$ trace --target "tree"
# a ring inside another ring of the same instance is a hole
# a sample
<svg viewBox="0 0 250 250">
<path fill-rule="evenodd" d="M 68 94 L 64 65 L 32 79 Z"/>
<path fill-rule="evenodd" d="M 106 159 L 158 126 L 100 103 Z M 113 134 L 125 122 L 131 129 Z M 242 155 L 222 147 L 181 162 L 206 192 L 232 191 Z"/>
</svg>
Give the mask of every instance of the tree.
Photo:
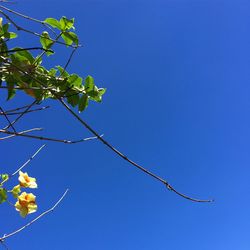
<svg viewBox="0 0 250 250">
<path fill-rule="evenodd" d="M 68 66 L 73 59 L 74 52 L 81 46 L 74 28 L 74 18 L 70 19 L 63 17 L 59 20 L 52 18 L 48 18 L 42 21 L 12 10 L 4 6 L 0 6 L 0 12 L 3 17 L 0 22 L 1 41 L 0 39 L 1 89 L 7 91 L 7 100 L 9 101 L 14 98 L 17 91 L 22 91 L 33 99 L 31 103 L 22 107 L 14 107 L 10 110 L 1 107 L 1 114 L 7 122 L 6 126 L 0 130 L 1 134 L 2 133 L 7 135 L 0 140 L 5 140 L 19 136 L 28 138 L 69 144 L 78 143 L 92 139 L 97 139 L 117 155 L 141 171 L 160 182 L 171 191 L 184 198 L 196 202 L 210 202 L 213 200 L 205 200 L 195 199 L 183 194 L 178 191 L 164 179 L 149 171 L 126 156 L 114 147 L 82 119 L 75 111 L 83 112 L 91 101 L 97 102 L 101 101 L 106 89 L 97 87 L 92 76 L 88 76 L 83 79 L 81 76 L 67 72 Z M 78 122 L 84 127 L 92 133 L 94 137 L 77 140 L 77 141 L 38 136 L 30 133 L 40 129 L 34 128 L 28 129 L 24 131 L 18 131 L 15 127 L 17 123 L 29 113 L 38 112 L 48 107 L 36 108 L 35 105 L 40 105 L 47 99 L 52 99 L 60 103 L 71 115 Z M 11 174 L 2 174 L 0 195 L 2 203 L 8 201 L 8 191 L 17 199 L 15 207 L 23 217 L 37 209 L 34 196 L 22 192 L 21 188 L 36 188 L 35 179 L 21 171 L 26 165 L 26 163 Z M 66 49 L 71 49 L 72 51 L 68 59 L 64 65 L 48 68 L 43 61 L 45 56 L 52 57 L 58 45 L 62 46 Z M 20 46 L 18 40 L 21 36 L 22 32 L 28 33 L 32 37 L 39 38 L 40 44 L 33 47 L 24 47 Z M 43 29 L 35 32 L 25 27 L 20 26 L 10 14 L 24 18 L 30 22 L 34 22 L 40 25 Z M 59 203 L 67 193 L 67 190 L 54 206 L 40 215 L 24 226 L 21 230 L 25 228 L 45 214 L 53 210 Z M 6 188 L 8 181 L 17 174 L 19 172 L 19 184 L 10 189 Z M 17 233 L 20 229 L 0 238 L 2 242 L 7 238 Z M 42 148 L 39 148 L 37 152 L 30 158 L 29 162 Z M 12 39 L 17 40 L 12 48 Z M 14 115 L 16 116 L 14 120 L 10 119 Z"/>
</svg>

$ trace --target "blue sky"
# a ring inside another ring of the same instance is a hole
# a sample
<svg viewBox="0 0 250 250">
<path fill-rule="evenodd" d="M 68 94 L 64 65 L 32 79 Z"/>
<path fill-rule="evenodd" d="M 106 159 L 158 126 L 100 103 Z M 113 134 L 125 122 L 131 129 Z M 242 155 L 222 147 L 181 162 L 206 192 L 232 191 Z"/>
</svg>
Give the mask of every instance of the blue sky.
<svg viewBox="0 0 250 250">
<path fill-rule="evenodd" d="M 68 187 L 71 191 L 54 213 L 44 217 L 30 228 L 8 240 L 9 249 L 40 250 L 44 249 L 67 250 L 75 249 L 98 250 L 222 250 L 248 250 L 250 246 L 249 234 L 250 228 L 249 164 L 250 128 L 249 45 L 250 1 L 214 0 L 168 0 L 122 1 L 104 0 L 38 1 L 24 0 L 11 7 L 40 19 L 51 17 L 59 18 L 63 15 L 76 18 L 76 30 L 84 46 L 76 55 L 68 70 L 85 76 L 92 75 L 98 86 L 108 88 L 102 104 L 92 104 L 81 116 L 110 142 L 131 158 L 169 181 L 177 190 L 198 198 L 214 198 L 216 202 L 200 204 L 185 200 L 168 191 L 159 183 L 135 169 L 112 153 L 100 142 L 94 141 L 73 145 L 49 143 L 26 169 L 30 174 L 38 179 L 39 188 L 36 192 L 40 213 L 50 207 Z M 24 118 L 17 128 L 21 130 L 37 126 L 45 128 L 41 135 L 70 139 L 76 139 L 91 136 L 59 104 L 47 101 L 52 109 Z M 43 142 L 20 138 L 1 142 L 3 172 L 13 171 L 41 146 Z M 36 215 L 23 219 L 5 204 L 1 208 L 1 234 L 7 233 L 22 225 Z M 11 102 L 5 103 L 5 93 L 0 94 L 1 105 L 8 108 L 31 101 L 22 95 Z M 48 59 L 47 65 L 59 64 L 65 57 L 65 51 L 59 48 L 55 59 Z M 22 44 L 34 43 L 24 34 Z"/>
</svg>

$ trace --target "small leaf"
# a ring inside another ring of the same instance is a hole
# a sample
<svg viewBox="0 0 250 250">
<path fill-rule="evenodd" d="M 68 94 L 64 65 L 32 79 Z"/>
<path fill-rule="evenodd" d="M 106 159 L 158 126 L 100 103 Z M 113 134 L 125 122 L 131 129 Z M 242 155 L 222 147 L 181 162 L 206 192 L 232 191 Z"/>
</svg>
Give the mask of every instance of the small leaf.
<svg viewBox="0 0 250 250">
<path fill-rule="evenodd" d="M 80 77 L 76 74 L 72 74 L 68 79 L 69 84 L 74 86 L 75 87 L 81 87 L 82 83 L 82 78 Z"/>
<path fill-rule="evenodd" d="M 91 91 L 87 93 L 89 95 L 90 99 L 97 102 L 101 102 L 101 95 L 99 95 L 98 89 L 95 85 L 94 87 L 95 88 Z"/>
<path fill-rule="evenodd" d="M 42 34 L 42 37 L 40 37 L 40 42 L 43 48 L 47 50 L 51 48 L 50 47 L 53 45 L 53 41 L 51 41 L 51 38 L 49 36 L 48 32 L 44 31 Z M 53 54 L 53 52 L 47 51 L 46 53 L 48 56 L 52 54 Z"/>
<path fill-rule="evenodd" d="M 100 96 L 103 96 L 101 95 L 105 94 L 106 90 L 106 88 L 99 88 L 98 91 Z"/>
<path fill-rule="evenodd" d="M 85 79 L 85 83 L 84 86 L 86 90 L 87 93 L 93 90 L 95 86 L 93 77 L 89 76 L 88 75 Z"/>
<path fill-rule="evenodd" d="M 2 174 L 1 177 L 2 178 L 2 182 L 6 182 L 9 178 L 9 175 L 7 174 Z"/>
<path fill-rule="evenodd" d="M 7 199 L 7 193 L 6 189 L 2 188 L 0 188 L 0 204 L 6 201 Z"/>
<path fill-rule="evenodd" d="M 13 39 L 17 37 L 17 34 L 13 32 L 9 32 L 9 39 Z"/>
<path fill-rule="evenodd" d="M 59 71 L 61 75 L 61 76 L 66 77 L 70 76 L 69 75 L 69 73 L 65 70 L 64 69 L 64 68 L 58 65 L 58 66 L 55 67 L 59 70 Z"/>
<path fill-rule="evenodd" d="M 53 68 L 50 69 L 48 74 L 51 76 L 55 76 L 57 72 L 57 70 Z"/>
<path fill-rule="evenodd" d="M 67 98 L 68 103 L 72 105 L 74 108 L 79 102 L 79 94 L 77 93 L 75 93 L 71 95 L 69 91 L 69 96 Z"/>
<path fill-rule="evenodd" d="M 14 83 L 10 82 L 6 82 L 8 89 L 8 93 L 7 100 L 8 100 L 12 99 L 15 95 L 16 94 L 16 90 L 14 88 Z"/>
<path fill-rule="evenodd" d="M 54 28 L 56 28 L 60 30 L 62 30 L 61 25 L 59 21 L 53 18 L 48 18 L 43 21 L 48 24 Z"/>
<path fill-rule="evenodd" d="M 65 42 L 66 45 L 69 46 L 73 43 L 72 38 L 71 40 L 71 36 L 70 38 L 67 33 L 63 33 L 61 37 L 62 37 Z"/>
<path fill-rule="evenodd" d="M 3 25 L 2 28 L 3 32 L 6 33 L 7 33 L 9 28 L 9 24 L 7 23 Z"/>
<path fill-rule="evenodd" d="M 64 32 L 62 35 L 62 37 L 67 45 L 72 45 L 70 44 L 75 43 L 77 45 L 79 44 L 77 35 L 73 32 Z"/>
<path fill-rule="evenodd" d="M 22 56 L 23 57 L 29 61 L 31 65 L 35 60 L 34 57 L 32 55 L 29 51 L 25 50 L 21 51 L 19 51 L 14 54 L 16 58 L 17 56 L 19 60 L 20 59 L 21 62 L 23 60 Z M 16 49 L 23 49 L 21 48 L 13 48 Z"/>
<path fill-rule="evenodd" d="M 60 20 L 61 30 L 65 31 L 66 30 L 70 30 L 68 29 L 74 28 L 74 18 L 70 19 L 67 19 L 64 15 Z"/>
<path fill-rule="evenodd" d="M 12 194 L 14 198 L 17 198 L 19 193 L 21 192 L 20 185 L 16 185 L 16 187 L 15 185 L 11 191 Z"/>
<path fill-rule="evenodd" d="M 88 104 L 88 96 L 86 95 L 82 95 L 82 96 L 79 101 L 78 108 L 79 112 L 81 112 L 85 110 L 87 108 Z"/>
</svg>

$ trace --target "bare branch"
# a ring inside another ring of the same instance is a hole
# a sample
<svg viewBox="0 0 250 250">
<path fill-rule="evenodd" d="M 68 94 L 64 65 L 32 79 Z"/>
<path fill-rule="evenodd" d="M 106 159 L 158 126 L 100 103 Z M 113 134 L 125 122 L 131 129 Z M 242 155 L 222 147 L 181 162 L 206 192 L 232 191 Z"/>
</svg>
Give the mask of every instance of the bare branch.
<svg viewBox="0 0 250 250">
<path fill-rule="evenodd" d="M 77 47 L 73 49 L 67 61 L 67 62 L 64 67 L 62 72 L 59 77 L 61 77 L 67 68 L 72 59 L 74 54 L 76 51 Z"/>
<path fill-rule="evenodd" d="M 19 168 L 13 173 L 8 177 L 11 178 L 20 171 L 29 163 L 33 160 L 36 155 L 45 147 L 45 144 L 41 146 L 28 160 Z"/>
<path fill-rule="evenodd" d="M 90 140 L 97 139 L 97 137 L 96 136 L 92 137 L 85 138 L 78 140 L 73 141 L 69 140 L 60 139 L 44 137 L 32 135 L 25 134 L 27 133 L 36 130 L 43 130 L 40 128 L 34 128 L 36 129 L 32 129 L 20 132 L 17 133 L 5 130 L 0 129 L 0 133 L 10 134 L 10 136 L 8 136 L 0 138 L 0 140 L 2 140 L 17 136 L 25 137 L 34 139 L 50 141 L 62 143 L 69 144 L 74 144 L 87 141 Z M 101 137 L 104 135 L 100 135 Z"/>
<path fill-rule="evenodd" d="M 27 105 L 13 109 L 5 111 L 7 113 L 21 110 L 26 108 L 30 105 Z M 0 88 L 1 88 L 1 87 L 0 86 Z M 6 88 L 7 88 L 7 87 L 6 86 Z"/>
<path fill-rule="evenodd" d="M 60 198 L 54 205 L 54 206 L 42 213 L 34 219 L 32 220 L 28 223 L 22 227 L 8 234 L 3 235 L 0 239 L 0 242 L 2 242 L 8 238 L 13 236 L 30 226 L 35 222 L 39 220 L 42 217 L 51 212 L 53 212 L 53 211 L 62 201 L 66 195 L 69 190 L 70 189 L 67 189 Z"/>
<path fill-rule="evenodd" d="M 46 106 L 39 108 L 27 111 L 26 113 L 25 111 L 25 114 L 35 112 L 44 110 L 50 108 L 50 106 Z M 13 115 L 17 115 L 23 113 L 21 112 L 15 112 L 5 111 L 5 112 L 8 116 Z M 0 114 L 1 115 L 3 115 L 1 111 Z"/>
<path fill-rule="evenodd" d="M 31 104 L 26 107 L 28 108 L 25 108 L 25 109 L 12 123 L 11 121 L 11 125 L 13 125 L 19 120 L 20 120 L 23 116 L 24 115 L 28 112 L 26 111 L 29 111 L 32 107 L 33 106 L 39 102 L 36 100 L 34 100 Z M 5 127 L 2 129 L 6 130 L 10 127 L 10 125 Z"/>
<path fill-rule="evenodd" d="M 18 133 L 11 132 L 6 130 L 0 129 L 0 133 L 10 134 L 10 136 L 8 136 L 0 138 L 0 140 L 3 140 L 11 138 L 17 136 L 24 136 L 25 134 L 26 133 L 34 131 L 40 131 L 43 129 L 41 128 L 34 128 L 32 129 L 27 130 L 23 131 L 22 131 Z"/>
</svg>

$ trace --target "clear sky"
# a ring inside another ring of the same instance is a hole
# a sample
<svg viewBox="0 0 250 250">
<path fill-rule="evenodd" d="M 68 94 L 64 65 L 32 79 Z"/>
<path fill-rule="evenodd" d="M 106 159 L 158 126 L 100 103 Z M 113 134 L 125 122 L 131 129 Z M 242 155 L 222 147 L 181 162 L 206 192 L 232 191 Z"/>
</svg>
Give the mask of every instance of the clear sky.
<svg viewBox="0 0 250 250">
<path fill-rule="evenodd" d="M 31 175 L 37 177 L 39 188 L 36 192 L 40 213 L 50 207 L 68 187 L 70 191 L 61 205 L 53 212 L 8 241 L 9 249 L 42 250 L 46 249 L 61 250 L 83 249 L 88 250 L 244 250 L 250 250 L 250 181 L 250 153 L 250 105 L 249 68 L 250 52 L 249 48 L 250 2 L 246 0 L 104 0 L 38 1 L 24 0 L 10 6 L 39 19 L 50 17 L 59 18 L 63 15 L 76 18 L 76 30 L 84 47 L 78 52 L 69 68 L 69 72 L 75 72 L 83 76 L 92 75 L 98 86 L 108 88 L 102 104 L 93 103 L 81 116 L 87 121 L 109 141 L 131 158 L 166 179 L 179 191 L 198 198 L 215 198 L 215 203 L 193 203 L 183 199 L 170 192 L 159 183 L 135 169 L 115 155 L 97 140 L 75 145 L 49 143 L 26 169 Z M 17 128 L 21 130 L 36 127 L 43 127 L 44 131 L 39 135 L 70 139 L 77 139 L 90 136 L 60 105 L 53 102 L 46 102 L 52 109 L 24 118 Z M 36 151 L 44 142 L 20 138 L 1 142 L 1 172 L 13 172 Z M 26 223 L 37 214 L 21 219 L 17 212 L 5 204 L 1 208 L 1 235 L 9 232 Z M 30 99 L 19 95 L 20 99 L 5 104 L 6 93 L 0 93 L 0 103 L 6 108 L 29 103 Z M 58 49 L 57 59 L 48 59 L 47 65 L 59 64 L 65 57 L 65 51 Z M 31 43 L 28 37 L 23 36 L 23 44 Z"/>
</svg>

